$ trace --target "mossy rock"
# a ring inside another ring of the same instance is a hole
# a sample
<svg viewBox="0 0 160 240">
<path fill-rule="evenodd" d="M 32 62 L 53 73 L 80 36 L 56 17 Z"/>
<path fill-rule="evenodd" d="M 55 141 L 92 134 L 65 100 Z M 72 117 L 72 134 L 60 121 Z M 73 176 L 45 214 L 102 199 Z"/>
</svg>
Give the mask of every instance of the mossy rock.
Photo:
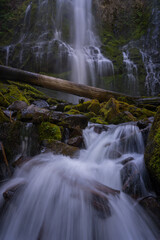
<svg viewBox="0 0 160 240">
<path fill-rule="evenodd" d="M 28 104 L 29 104 L 28 100 L 26 98 L 23 94 L 18 88 L 18 87 L 12 85 L 8 87 L 7 91 L 8 92 L 4 95 L 6 99 L 10 104 L 16 101 L 23 101 L 27 103 Z"/>
<path fill-rule="evenodd" d="M 39 127 L 39 133 L 40 139 L 41 141 L 46 140 L 50 143 L 54 140 L 57 140 L 61 141 L 62 137 L 61 131 L 60 127 L 56 125 L 49 122 L 42 122 Z"/>
<path fill-rule="evenodd" d="M 5 96 L 0 92 L 0 106 L 4 107 L 8 107 L 10 105 Z"/>
<path fill-rule="evenodd" d="M 3 113 L 2 109 L 0 109 L 0 123 L 9 122 L 9 118 Z"/>
<path fill-rule="evenodd" d="M 58 101 L 56 99 L 52 98 L 48 98 L 47 101 L 48 104 L 51 105 L 57 105 L 58 103 Z"/>
<path fill-rule="evenodd" d="M 150 174 L 150 176 L 152 180 L 156 190 L 159 196 L 160 196 L 160 107 L 159 107 L 157 112 L 150 132 L 144 157 L 147 168 Z"/>
<path fill-rule="evenodd" d="M 94 99 L 94 101 L 93 99 L 87 109 L 89 112 L 94 112 L 95 114 L 99 114 L 100 108 L 100 104 L 98 100 Z"/>
<path fill-rule="evenodd" d="M 96 116 L 98 117 L 93 117 L 90 119 L 90 123 L 91 122 L 99 124 L 103 124 L 108 125 L 108 121 L 107 123 L 101 116 Z"/>
<path fill-rule="evenodd" d="M 91 103 L 91 101 L 87 101 L 83 103 L 80 103 L 74 106 L 74 108 L 81 112 L 85 112 L 83 113 L 88 112 L 88 108 Z"/>
<path fill-rule="evenodd" d="M 74 109 L 69 110 L 71 111 L 65 112 L 70 115 L 74 115 L 81 114 L 80 111 L 79 111 L 75 109 Z"/>
<path fill-rule="evenodd" d="M 68 105 L 64 107 L 64 112 L 69 112 L 71 109 L 72 111 L 73 105 Z"/>
<path fill-rule="evenodd" d="M 93 112 L 89 112 L 84 114 L 88 119 L 95 118 L 96 116 L 97 115 Z"/>
</svg>

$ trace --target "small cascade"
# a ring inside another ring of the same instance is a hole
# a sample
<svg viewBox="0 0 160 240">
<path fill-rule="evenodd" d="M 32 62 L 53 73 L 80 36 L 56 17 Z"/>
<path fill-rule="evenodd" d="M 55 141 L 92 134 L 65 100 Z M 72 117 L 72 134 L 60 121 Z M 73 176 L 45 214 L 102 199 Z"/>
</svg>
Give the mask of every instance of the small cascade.
<svg viewBox="0 0 160 240">
<path fill-rule="evenodd" d="M 123 188 L 123 172 L 125 167 L 121 161 L 128 156 L 132 157 L 131 162 L 127 163 L 126 166 L 133 166 L 137 169 L 139 176 L 140 189 L 143 196 L 150 194 L 146 188 L 144 178 L 145 169 L 143 159 L 143 155 L 144 149 L 142 136 L 137 126 L 133 124 L 126 124 L 117 126 L 108 126 L 108 130 L 99 134 L 94 131 L 94 125 L 90 125 L 83 131 L 86 149 L 81 150 L 79 157 L 74 159 L 60 155 L 54 155 L 50 153 L 38 155 L 18 169 L 11 180 L 0 188 L 0 206 L 4 205 L 2 194 L 5 190 L 19 186 L 12 198 L 5 213 L 0 219 L 0 239 L 7 240 L 15 239 L 32 240 L 54 240 L 76 240 L 118 240 L 129 240 L 158 240 L 158 232 L 153 222 L 144 211 L 134 200 L 122 192 Z M 102 193 L 99 187 L 104 185 L 121 191 L 121 193 L 111 194 Z M 105 209 L 101 208 L 101 204 L 104 204 L 105 200 Z M 103 202 L 99 201 L 103 196 Z M 102 211 L 106 211 L 104 215 Z"/>
<path fill-rule="evenodd" d="M 125 63 L 126 67 L 126 72 L 128 80 L 129 83 L 136 80 L 136 82 L 135 86 L 137 86 L 139 81 L 143 81 L 140 78 L 139 74 L 141 74 L 141 70 L 139 64 L 135 65 L 133 61 L 129 59 L 129 54 L 130 50 L 135 49 L 139 52 L 140 56 L 138 54 L 138 58 L 142 58 L 143 67 L 144 67 L 146 74 L 142 77 L 144 78 L 144 82 L 145 94 L 154 96 L 160 93 L 160 60 L 159 55 L 160 43 L 159 39 L 160 29 L 160 8 L 159 4 L 157 0 L 153 0 L 153 4 L 151 20 L 147 32 L 144 36 L 142 36 L 140 40 L 130 42 L 122 48 L 123 56 L 123 62 Z M 134 87 L 132 84 L 131 88 L 131 92 Z"/>
<path fill-rule="evenodd" d="M 129 51 L 127 50 L 125 51 L 123 51 L 123 62 L 125 65 L 127 73 L 127 82 L 128 88 L 132 94 L 133 96 L 138 95 L 138 80 L 137 82 L 138 78 L 137 65 L 131 60 L 129 58 Z"/>
<path fill-rule="evenodd" d="M 9 58 L 11 45 L 5 47 L 6 53 L 6 66 L 10 65 L 9 64 Z"/>
<path fill-rule="evenodd" d="M 21 152 L 23 156 L 31 156 L 31 150 L 33 142 L 32 141 L 32 128 L 33 124 L 31 123 L 27 123 L 27 124 L 23 126 L 21 138 L 21 143 L 22 141 L 21 148 Z"/>
</svg>

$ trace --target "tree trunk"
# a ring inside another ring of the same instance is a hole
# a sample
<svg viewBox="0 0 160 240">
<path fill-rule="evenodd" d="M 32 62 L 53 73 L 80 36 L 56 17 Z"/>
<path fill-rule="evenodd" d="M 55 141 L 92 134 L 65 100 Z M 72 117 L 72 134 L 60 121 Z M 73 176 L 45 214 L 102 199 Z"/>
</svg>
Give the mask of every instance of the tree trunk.
<svg viewBox="0 0 160 240">
<path fill-rule="evenodd" d="M 1 79 L 7 79 L 17 81 L 24 82 L 40 86 L 46 88 L 58 91 L 60 91 L 79 96 L 93 99 L 97 99 L 100 101 L 106 101 L 110 99 L 112 97 L 116 98 L 124 96 L 130 99 L 136 99 L 136 97 L 127 96 L 127 95 L 115 92 L 102 89 L 85 85 L 81 84 L 79 84 L 64 80 L 61 79 L 48 76 L 30 72 L 5 66 L 0 65 L 0 73 Z"/>
</svg>

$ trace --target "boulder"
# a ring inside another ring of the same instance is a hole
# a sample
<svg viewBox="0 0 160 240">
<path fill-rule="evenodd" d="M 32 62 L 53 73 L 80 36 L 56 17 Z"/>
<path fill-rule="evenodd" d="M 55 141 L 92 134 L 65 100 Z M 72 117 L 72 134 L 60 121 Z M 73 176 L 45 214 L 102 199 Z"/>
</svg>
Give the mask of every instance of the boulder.
<svg viewBox="0 0 160 240">
<path fill-rule="evenodd" d="M 27 108 L 28 106 L 28 104 L 24 101 L 16 101 L 12 103 L 8 108 L 9 110 L 14 111 L 19 111 Z"/>
</svg>

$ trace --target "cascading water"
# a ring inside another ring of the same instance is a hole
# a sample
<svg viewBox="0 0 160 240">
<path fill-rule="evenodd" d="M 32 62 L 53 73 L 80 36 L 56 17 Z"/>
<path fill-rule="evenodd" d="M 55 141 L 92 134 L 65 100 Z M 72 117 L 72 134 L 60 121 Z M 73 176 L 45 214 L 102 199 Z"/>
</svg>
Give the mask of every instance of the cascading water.
<svg viewBox="0 0 160 240">
<path fill-rule="evenodd" d="M 138 78 L 137 67 L 135 63 L 131 60 L 129 58 L 129 54 L 128 50 L 125 50 L 124 48 L 123 53 L 123 61 L 125 65 L 127 73 L 127 77 L 126 81 L 127 81 L 128 88 L 132 94 L 133 96 L 138 95 L 138 80 L 137 82 Z"/>
<path fill-rule="evenodd" d="M 35 157 L 15 172 L 14 178 L 0 188 L 0 195 L 6 190 L 18 185 L 19 187 L 10 201 L 7 211 L 1 217 L 0 239 L 5 240 L 17 239 L 20 240 L 63 240 L 118 240 L 158 240 L 157 229 L 141 207 L 136 204 L 130 197 L 123 193 L 117 194 L 106 194 L 97 189 L 97 181 L 108 186 L 121 191 L 122 187 L 120 177 L 120 173 L 123 167 L 121 161 L 128 156 L 132 156 L 137 167 L 141 173 L 141 188 L 144 196 L 148 194 L 143 180 L 145 170 L 143 160 L 143 153 L 144 149 L 142 135 L 138 128 L 130 123 L 122 126 L 109 126 L 109 131 L 98 134 L 93 131 L 94 126 L 90 126 L 84 130 L 84 137 L 87 150 L 81 150 L 80 155 L 77 159 L 71 159 L 62 155 L 44 154 Z M 94 196 L 100 196 L 107 201 L 108 214 L 102 214 L 105 209 L 101 209 L 100 205 L 103 201 L 96 205 L 95 201 L 99 198 Z M 117 157 L 113 154 L 113 150 L 122 154 Z M 3 204 L 3 199 L 1 195 L 0 201 L 1 207 Z"/>
<path fill-rule="evenodd" d="M 148 95 L 153 95 L 151 96 L 157 95 L 160 91 L 160 60 L 159 55 L 160 43 L 159 39 L 160 29 L 160 6 L 158 1 L 154 0 L 153 3 L 151 21 L 148 27 L 147 34 L 146 34 L 140 38 L 142 39 L 135 41 L 131 41 L 130 43 L 126 45 L 122 48 L 123 56 L 123 62 L 125 63 L 127 70 L 126 72 L 128 77 L 129 73 L 133 74 L 135 78 L 137 76 L 137 81 L 136 86 L 138 85 L 138 81 L 143 81 L 140 79 L 138 79 L 138 74 L 136 75 L 135 70 L 135 65 L 132 60 L 131 60 L 127 59 L 129 55 L 130 50 L 136 49 L 139 53 L 142 59 L 142 60 L 146 74 L 146 76 L 143 76 L 144 80 L 144 86 Z M 128 70 L 127 66 L 128 64 L 128 60 L 130 61 L 131 70 Z M 140 70 L 139 71 L 138 73 L 140 73 L 142 69 L 138 69 L 139 67 L 139 63 L 138 61 L 136 71 Z M 128 78 L 129 83 L 132 82 L 132 76 Z M 124 53 L 124 49 L 125 51 L 125 56 Z"/>
<path fill-rule="evenodd" d="M 113 75 L 114 71 L 113 63 L 102 55 L 100 48 L 101 43 L 93 28 L 94 24 L 94 19 L 92 13 L 92 0 L 76 0 L 72 1 L 68 0 L 57 0 L 53 1 L 43 0 L 38 0 L 34 21 L 33 23 L 32 8 L 36 6 L 31 1 L 26 9 L 22 27 L 19 38 L 16 42 L 6 48 L 6 64 L 20 65 L 17 67 L 22 67 L 27 63 L 26 59 L 32 61 L 32 67 L 34 71 L 51 72 L 57 74 L 67 72 L 66 78 L 78 83 L 96 86 L 103 86 L 102 79 L 104 76 Z M 15 50 L 19 55 L 19 59 L 12 63 L 13 58 Z"/>
</svg>

